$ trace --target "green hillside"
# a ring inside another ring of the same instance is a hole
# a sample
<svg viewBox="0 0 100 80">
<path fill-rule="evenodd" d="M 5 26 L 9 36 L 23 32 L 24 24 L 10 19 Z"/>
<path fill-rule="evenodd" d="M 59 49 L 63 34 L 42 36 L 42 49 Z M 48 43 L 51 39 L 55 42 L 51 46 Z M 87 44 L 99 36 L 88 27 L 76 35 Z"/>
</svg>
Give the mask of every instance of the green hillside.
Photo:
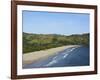
<svg viewBox="0 0 100 80">
<path fill-rule="evenodd" d="M 57 47 L 65 45 L 83 45 L 88 46 L 89 44 L 89 33 L 83 34 L 79 34 L 67 36 L 63 35 L 53 34 L 32 34 L 23 32 L 23 53 L 31 52 L 47 49 Z"/>
</svg>

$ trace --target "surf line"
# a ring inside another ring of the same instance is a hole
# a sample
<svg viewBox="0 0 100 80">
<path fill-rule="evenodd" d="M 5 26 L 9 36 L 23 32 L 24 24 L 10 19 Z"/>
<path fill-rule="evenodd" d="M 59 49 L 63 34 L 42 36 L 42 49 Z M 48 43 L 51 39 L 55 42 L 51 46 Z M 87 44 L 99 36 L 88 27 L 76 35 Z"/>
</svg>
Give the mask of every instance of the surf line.
<svg viewBox="0 0 100 80">
<path fill-rule="evenodd" d="M 66 58 L 68 55 L 69 52 L 71 52 L 77 48 L 72 48 L 72 49 L 68 51 L 68 53 L 64 54 L 64 56 L 62 58 L 58 59 L 60 57 L 56 56 L 47 64 L 44 66 L 50 66 L 56 63 L 60 60 Z"/>
</svg>

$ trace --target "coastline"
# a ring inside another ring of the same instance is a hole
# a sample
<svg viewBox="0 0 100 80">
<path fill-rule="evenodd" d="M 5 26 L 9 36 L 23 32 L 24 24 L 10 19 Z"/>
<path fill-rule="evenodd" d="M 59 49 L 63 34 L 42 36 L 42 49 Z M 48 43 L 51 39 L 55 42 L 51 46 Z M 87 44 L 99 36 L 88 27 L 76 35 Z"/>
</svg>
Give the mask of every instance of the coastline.
<svg viewBox="0 0 100 80">
<path fill-rule="evenodd" d="M 77 47 L 81 46 L 79 45 L 66 45 L 68 46 L 64 46 L 53 48 L 48 49 L 34 52 L 26 53 L 28 54 L 23 54 L 22 63 L 24 65 L 33 63 L 33 62 L 38 60 L 41 59 L 48 58 L 50 56 L 55 55 L 60 52 L 68 48 Z"/>
</svg>

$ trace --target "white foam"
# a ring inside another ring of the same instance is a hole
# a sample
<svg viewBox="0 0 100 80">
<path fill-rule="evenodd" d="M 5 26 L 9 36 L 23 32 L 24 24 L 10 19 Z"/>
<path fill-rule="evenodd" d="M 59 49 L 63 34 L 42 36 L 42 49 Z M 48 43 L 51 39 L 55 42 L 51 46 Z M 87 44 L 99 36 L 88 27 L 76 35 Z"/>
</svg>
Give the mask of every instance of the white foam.
<svg viewBox="0 0 100 80">
<path fill-rule="evenodd" d="M 57 59 L 57 57 L 56 55 L 53 59 L 53 60 Z"/>
<path fill-rule="evenodd" d="M 53 60 L 44 66 L 49 66 L 53 64 L 57 63 L 58 59 L 59 61 L 61 58 L 61 56 L 60 59 L 59 58 L 58 56 L 56 56 L 52 59 Z M 64 56 L 62 58 L 63 59 L 67 57 L 69 54 L 68 53 L 64 53 Z M 73 48 L 70 50 L 66 52 L 71 52 L 75 49 L 77 48 Z"/>
<path fill-rule="evenodd" d="M 45 65 L 45 66 L 49 66 L 58 62 L 56 60 L 52 60 L 52 61 Z"/>
<path fill-rule="evenodd" d="M 65 58 L 68 56 L 68 53 L 63 53 L 66 54 L 62 57 Z M 77 48 L 73 48 L 67 52 L 71 52 L 75 49 Z"/>
<path fill-rule="evenodd" d="M 65 58 L 69 55 L 67 54 L 65 54 L 63 57 L 64 58 Z"/>
<path fill-rule="evenodd" d="M 70 51 L 70 52 L 74 50 L 76 48 L 72 48 Z"/>
</svg>

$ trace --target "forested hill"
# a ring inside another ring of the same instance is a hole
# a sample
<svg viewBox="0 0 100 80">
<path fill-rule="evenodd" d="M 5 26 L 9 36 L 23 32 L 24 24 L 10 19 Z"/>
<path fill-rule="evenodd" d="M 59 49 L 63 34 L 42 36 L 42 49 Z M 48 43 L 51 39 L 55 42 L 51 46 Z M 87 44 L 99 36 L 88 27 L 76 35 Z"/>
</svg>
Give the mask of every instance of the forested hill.
<svg viewBox="0 0 100 80">
<path fill-rule="evenodd" d="M 85 45 L 85 46 L 89 45 L 89 33 L 81 34 L 72 35 L 68 36 L 56 34 L 35 34 L 27 33 L 23 32 L 23 53 L 31 52 L 47 49 L 57 47 L 65 45 Z"/>
</svg>

